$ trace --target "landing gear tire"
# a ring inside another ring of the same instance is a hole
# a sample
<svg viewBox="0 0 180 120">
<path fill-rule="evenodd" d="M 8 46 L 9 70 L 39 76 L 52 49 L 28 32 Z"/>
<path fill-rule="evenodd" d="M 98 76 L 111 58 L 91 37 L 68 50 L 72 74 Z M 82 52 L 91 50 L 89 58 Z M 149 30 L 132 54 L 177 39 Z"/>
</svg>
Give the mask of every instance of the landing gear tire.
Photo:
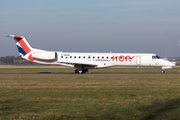
<svg viewBox="0 0 180 120">
<path fill-rule="evenodd" d="M 80 72 L 76 69 L 75 72 L 76 74 Z"/>
<path fill-rule="evenodd" d="M 77 68 L 75 71 L 76 74 L 80 73 L 84 73 L 88 72 L 88 69 L 85 69 L 81 71 L 80 72 Z"/>
<path fill-rule="evenodd" d="M 163 70 L 160 72 L 163 74 L 166 72 Z"/>
<path fill-rule="evenodd" d="M 82 69 L 82 73 L 84 73 L 88 72 L 88 69 L 84 69 L 83 71 Z"/>
</svg>

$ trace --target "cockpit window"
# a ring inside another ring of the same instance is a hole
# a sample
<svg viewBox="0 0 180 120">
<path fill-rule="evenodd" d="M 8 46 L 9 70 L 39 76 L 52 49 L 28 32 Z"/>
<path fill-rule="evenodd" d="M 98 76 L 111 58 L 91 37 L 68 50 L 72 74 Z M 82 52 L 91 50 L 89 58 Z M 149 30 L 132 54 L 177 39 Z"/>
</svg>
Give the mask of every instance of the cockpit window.
<svg viewBox="0 0 180 120">
<path fill-rule="evenodd" d="M 161 56 L 160 58 L 157 54 L 156 57 L 157 59 L 161 59 Z"/>
<path fill-rule="evenodd" d="M 157 54 L 156 56 L 152 56 L 152 59 L 161 59 L 161 56 L 160 58 Z"/>
<path fill-rule="evenodd" d="M 156 56 L 152 56 L 152 59 L 156 59 Z"/>
</svg>

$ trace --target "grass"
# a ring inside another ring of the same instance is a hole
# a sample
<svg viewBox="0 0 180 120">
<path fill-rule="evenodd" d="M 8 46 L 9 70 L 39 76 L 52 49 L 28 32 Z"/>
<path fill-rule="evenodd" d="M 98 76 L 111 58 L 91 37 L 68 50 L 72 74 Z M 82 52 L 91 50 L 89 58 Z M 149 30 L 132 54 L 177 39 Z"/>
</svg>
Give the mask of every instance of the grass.
<svg viewBox="0 0 180 120">
<path fill-rule="evenodd" d="M 74 73 L 75 69 L 76 68 L 0 68 L 0 73 L 41 73 L 45 72 L 56 73 Z M 145 68 L 141 67 L 143 68 L 112 68 L 96 69 L 89 69 L 89 72 L 92 73 L 161 73 L 161 68 L 159 67 L 153 67 Z M 176 67 L 171 69 L 166 69 L 165 72 L 168 73 L 180 73 L 180 67 Z"/>
<path fill-rule="evenodd" d="M 153 119 L 161 119 L 165 120 L 172 119 L 180 119 L 180 88 L 180 76 L 80 76 L 69 75 L 65 76 L 0 76 L 0 120 L 19 119 L 33 119 L 48 120 L 71 119 L 80 119 L 84 120 L 93 119 L 97 120 L 102 119 L 107 119 L 105 120 L 114 119 L 138 120 L 140 119 L 144 120 Z"/>
</svg>

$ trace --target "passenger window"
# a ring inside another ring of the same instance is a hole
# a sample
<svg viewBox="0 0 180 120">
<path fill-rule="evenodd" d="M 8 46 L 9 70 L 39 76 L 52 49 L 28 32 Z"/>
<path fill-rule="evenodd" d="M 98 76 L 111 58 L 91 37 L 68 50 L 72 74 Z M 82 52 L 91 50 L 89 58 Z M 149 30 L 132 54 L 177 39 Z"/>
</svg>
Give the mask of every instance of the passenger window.
<svg viewBox="0 0 180 120">
<path fill-rule="evenodd" d="M 105 58 L 108 59 L 108 57 Z"/>
<path fill-rule="evenodd" d="M 81 56 L 78 57 L 81 58 Z"/>
<path fill-rule="evenodd" d="M 94 59 L 95 59 L 94 55 L 93 58 Z"/>
<path fill-rule="evenodd" d="M 69 57 L 72 58 L 72 56 Z"/>
<path fill-rule="evenodd" d="M 85 55 L 83 58 L 85 59 Z"/>
<path fill-rule="evenodd" d="M 73 57 L 76 59 L 76 56 Z"/>
<path fill-rule="evenodd" d="M 60 57 L 63 58 L 63 56 Z"/>
<path fill-rule="evenodd" d="M 104 57 L 101 58 L 104 59 Z"/>
<path fill-rule="evenodd" d="M 100 58 L 98 57 L 97 57 L 98 59 Z"/>
</svg>

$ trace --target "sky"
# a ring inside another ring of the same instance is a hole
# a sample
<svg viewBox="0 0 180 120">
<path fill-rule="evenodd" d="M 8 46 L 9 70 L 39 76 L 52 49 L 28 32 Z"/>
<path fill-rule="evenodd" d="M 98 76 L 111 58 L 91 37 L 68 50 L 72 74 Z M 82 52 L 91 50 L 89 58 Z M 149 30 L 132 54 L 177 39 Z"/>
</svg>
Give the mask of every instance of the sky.
<svg viewBox="0 0 180 120">
<path fill-rule="evenodd" d="M 92 52 L 109 53 L 110 51 L 114 53 L 154 53 L 164 57 L 180 57 L 180 1 L 178 0 L 112 0 L 48 0 L 0 0 L 0 57 L 5 56 L 18 56 L 18 51 L 14 41 L 12 38 L 4 37 L 7 35 L 16 35 L 25 36 L 31 45 L 35 48 L 53 51 L 74 52 Z"/>
</svg>

